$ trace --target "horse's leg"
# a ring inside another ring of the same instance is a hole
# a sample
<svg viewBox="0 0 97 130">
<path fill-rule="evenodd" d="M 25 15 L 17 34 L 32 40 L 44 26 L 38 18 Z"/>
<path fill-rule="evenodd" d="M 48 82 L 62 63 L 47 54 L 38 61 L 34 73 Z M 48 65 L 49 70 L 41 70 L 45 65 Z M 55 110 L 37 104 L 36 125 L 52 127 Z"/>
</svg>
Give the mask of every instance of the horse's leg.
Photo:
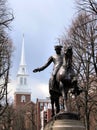
<svg viewBox="0 0 97 130">
<path fill-rule="evenodd" d="M 64 102 L 64 97 L 63 99 L 63 108 L 65 111 L 65 108 L 64 105 L 65 107 Z"/>
<path fill-rule="evenodd" d="M 64 105 L 65 111 L 68 111 L 67 102 L 67 93 L 69 92 L 63 92 L 65 93 L 64 96 Z"/>
<path fill-rule="evenodd" d="M 50 78 L 49 81 L 49 90 L 51 102 L 52 110 L 52 117 L 55 115 L 54 110 L 54 101 L 53 94 L 54 94 L 52 90 L 53 90 L 52 82 L 52 78 Z"/>
<path fill-rule="evenodd" d="M 52 118 L 55 114 L 54 109 L 54 100 L 51 96 L 51 100 L 52 110 Z"/>
<path fill-rule="evenodd" d="M 68 91 L 64 90 L 62 93 L 63 99 L 63 107 L 65 111 L 68 111 L 67 104 L 67 97 Z"/>
<path fill-rule="evenodd" d="M 62 82 L 60 82 L 60 87 L 59 85 L 62 97 L 62 105 L 63 111 L 65 109 L 64 104 L 64 87 Z"/>
<path fill-rule="evenodd" d="M 59 102 L 59 98 L 58 96 L 55 100 L 56 112 L 57 113 L 59 113 L 60 109 Z"/>
</svg>

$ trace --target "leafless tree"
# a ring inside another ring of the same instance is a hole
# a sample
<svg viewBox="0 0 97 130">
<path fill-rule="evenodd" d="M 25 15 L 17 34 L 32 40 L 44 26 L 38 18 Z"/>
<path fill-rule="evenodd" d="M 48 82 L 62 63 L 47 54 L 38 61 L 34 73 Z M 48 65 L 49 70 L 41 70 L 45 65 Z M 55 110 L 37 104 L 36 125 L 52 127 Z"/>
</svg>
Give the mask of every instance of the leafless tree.
<svg viewBox="0 0 97 130">
<path fill-rule="evenodd" d="M 9 39 L 8 37 L 7 39 L 7 35 L 3 40 L 4 41 L 0 42 L 0 115 L 2 115 L 6 108 L 8 104 L 7 99 L 8 101 L 7 94 L 8 96 L 7 88 L 8 84 L 9 80 L 8 82 L 9 78 L 9 72 L 11 65 L 11 59 L 12 47 L 12 43 Z"/>
<path fill-rule="evenodd" d="M 75 0 L 77 4 L 78 9 L 77 7 L 77 9 L 80 11 L 84 11 L 90 14 L 92 14 L 97 15 L 97 0 Z"/>
<path fill-rule="evenodd" d="M 7 88 L 9 77 L 9 72 L 11 65 L 11 57 L 12 51 L 13 45 L 12 47 L 12 42 L 9 37 L 6 31 L 6 29 L 9 29 L 9 25 L 10 23 L 14 18 L 11 12 L 9 12 L 9 9 L 7 7 L 7 0 L 0 0 L 0 117 L 3 114 L 8 105 L 7 98 L 8 100 L 7 95 L 8 95 Z"/>
<path fill-rule="evenodd" d="M 0 130 L 10 130 L 13 126 L 13 121 L 15 117 L 15 113 L 13 107 L 13 105 L 9 105 L 6 110 L 2 115 L 0 118 Z"/>
<path fill-rule="evenodd" d="M 29 125 L 27 126 L 29 126 L 27 130 L 34 130 L 32 129 L 36 130 L 36 111 L 35 106 L 37 106 L 33 103 L 31 103 L 27 105 L 26 110 L 26 116 L 25 114 L 26 118 L 26 122 L 29 122 Z"/>
<path fill-rule="evenodd" d="M 22 107 L 14 109 L 15 111 L 15 117 L 13 121 L 13 130 L 26 130 L 25 117 L 25 109 Z"/>
<path fill-rule="evenodd" d="M 86 127 L 86 130 L 90 130 L 92 124 L 91 123 L 91 116 L 93 116 L 93 112 L 97 110 L 96 106 L 97 104 L 97 100 L 96 102 L 97 96 L 97 90 L 96 92 L 97 86 L 97 48 L 97 39 L 96 41 L 97 36 L 95 28 L 97 25 L 96 26 L 96 21 L 88 22 L 89 21 L 93 18 L 92 17 L 86 14 L 88 13 L 85 12 L 81 13 L 73 20 L 70 30 L 68 31 L 68 35 L 63 37 L 62 40 L 63 41 L 64 39 L 64 48 L 70 45 L 71 46 L 73 47 L 73 55 L 74 67 L 75 71 L 77 74 L 79 85 L 83 90 L 84 91 L 79 98 L 76 99 L 78 107 L 82 118 L 83 116 Z"/>
<path fill-rule="evenodd" d="M 0 32 L 5 28 L 9 28 L 9 25 L 14 18 L 13 14 L 11 10 L 12 9 L 9 9 L 7 4 L 7 0 L 0 0 Z"/>
</svg>

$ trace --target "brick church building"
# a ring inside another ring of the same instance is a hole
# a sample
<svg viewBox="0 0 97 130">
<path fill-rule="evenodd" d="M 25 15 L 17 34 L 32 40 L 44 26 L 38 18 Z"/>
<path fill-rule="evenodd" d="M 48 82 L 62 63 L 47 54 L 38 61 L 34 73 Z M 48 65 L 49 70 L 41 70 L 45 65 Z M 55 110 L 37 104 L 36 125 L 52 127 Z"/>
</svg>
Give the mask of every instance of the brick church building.
<svg viewBox="0 0 97 130">
<path fill-rule="evenodd" d="M 38 99 L 38 97 L 36 102 L 35 104 L 32 100 L 31 102 L 31 89 L 29 85 L 28 80 L 29 76 L 27 70 L 27 66 L 25 60 L 24 43 L 24 34 L 23 37 L 21 52 L 21 57 L 18 71 L 17 76 L 17 83 L 16 88 L 14 94 L 14 106 L 15 110 L 20 110 L 18 109 L 25 110 L 25 119 L 26 129 L 29 130 L 33 129 L 34 130 L 42 130 L 47 122 L 48 121 L 51 119 L 51 109 L 52 108 L 48 107 L 50 103 L 50 100 L 48 99 Z M 34 122 L 32 122 L 28 119 L 34 120 L 32 121 Z M 30 119 L 27 118 L 28 116 L 29 118 Z M 34 126 L 31 125 L 34 124 Z M 32 117 L 30 116 L 33 115 Z"/>
<path fill-rule="evenodd" d="M 31 101 L 31 90 L 28 83 L 28 75 L 29 77 L 27 70 L 27 68 L 25 60 L 24 45 L 24 37 L 23 35 L 22 47 L 21 54 L 21 58 L 19 68 L 17 75 L 17 84 L 16 89 L 14 93 L 14 107 L 18 106 L 23 105 Z"/>
</svg>

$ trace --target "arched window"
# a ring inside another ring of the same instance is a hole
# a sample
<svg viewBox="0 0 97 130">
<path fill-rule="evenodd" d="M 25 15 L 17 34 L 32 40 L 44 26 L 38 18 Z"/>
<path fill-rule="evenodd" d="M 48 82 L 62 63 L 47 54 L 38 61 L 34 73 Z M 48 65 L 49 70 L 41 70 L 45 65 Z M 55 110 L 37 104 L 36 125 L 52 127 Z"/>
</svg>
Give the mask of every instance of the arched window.
<svg viewBox="0 0 97 130">
<path fill-rule="evenodd" d="M 26 98 L 23 94 L 21 97 L 21 102 L 26 102 Z"/>
</svg>

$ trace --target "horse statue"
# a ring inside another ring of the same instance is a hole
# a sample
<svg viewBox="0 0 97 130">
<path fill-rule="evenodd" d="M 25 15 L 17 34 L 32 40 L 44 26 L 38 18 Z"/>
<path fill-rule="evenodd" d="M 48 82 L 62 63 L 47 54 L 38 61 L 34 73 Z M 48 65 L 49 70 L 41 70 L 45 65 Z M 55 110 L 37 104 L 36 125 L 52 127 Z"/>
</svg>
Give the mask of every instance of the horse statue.
<svg viewBox="0 0 97 130">
<path fill-rule="evenodd" d="M 63 98 L 63 107 L 65 111 L 68 111 L 67 102 L 68 98 L 67 94 L 68 95 L 69 90 L 73 90 L 70 92 L 76 96 L 77 96 L 83 91 L 78 87 L 76 75 L 73 68 L 72 61 L 72 56 L 73 54 L 72 47 L 68 47 L 66 53 L 64 53 L 63 58 L 63 63 L 59 70 L 58 71 L 56 75 L 56 78 L 54 86 L 52 86 L 52 90 L 51 88 L 49 91 L 51 97 L 52 113 L 52 118 L 55 115 L 54 110 L 54 104 L 55 102 L 56 109 L 56 113 L 59 113 L 60 110 L 59 101 L 60 96 L 64 97 Z M 51 80 L 49 82 L 49 87 L 50 89 L 51 87 Z"/>
</svg>

